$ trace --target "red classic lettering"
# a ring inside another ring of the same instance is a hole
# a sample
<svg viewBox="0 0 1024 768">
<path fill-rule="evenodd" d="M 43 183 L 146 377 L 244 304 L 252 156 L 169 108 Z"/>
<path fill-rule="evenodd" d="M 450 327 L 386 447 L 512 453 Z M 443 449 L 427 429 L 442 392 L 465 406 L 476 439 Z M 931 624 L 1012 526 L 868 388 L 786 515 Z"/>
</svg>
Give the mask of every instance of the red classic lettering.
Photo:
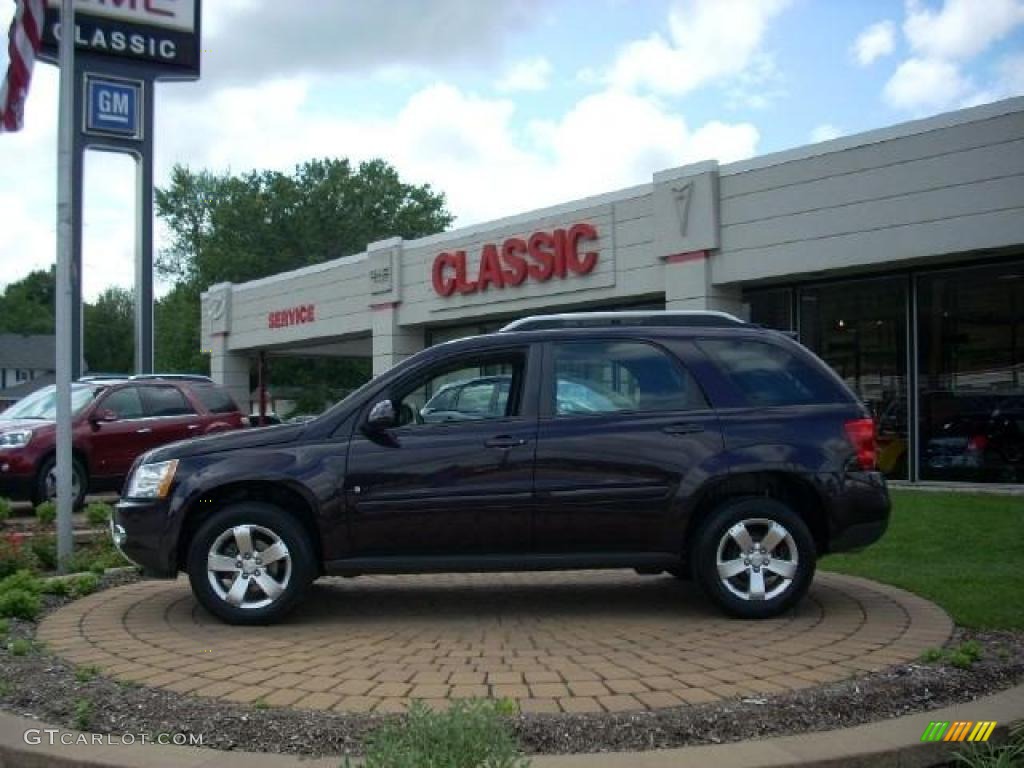
<svg viewBox="0 0 1024 768">
<path fill-rule="evenodd" d="M 590 241 L 598 239 L 596 229 L 588 223 L 577 223 L 570 228 L 568 234 L 568 247 L 567 262 L 570 270 L 578 274 L 586 274 L 592 271 L 596 265 L 598 258 L 597 252 L 592 251 L 586 252 L 581 260 L 579 252 L 579 244 L 582 239 Z"/>
<path fill-rule="evenodd" d="M 522 285 L 528 278 L 542 283 L 556 277 L 562 280 L 571 275 L 584 275 L 593 271 L 599 258 L 598 250 L 581 253 L 580 248 L 582 241 L 596 241 L 599 234 L 593 225 L 585 222 L 572 225 L 568 230 L 560 228 L 532 233 L 528 238 L 511 237 L 499 244 L 487 243 L 482 246 L 474 280 L 470 280 L 470 268 L 465 251 L 442 252 L 434 259 L 431 278 L 434 290 L 439 296 L 448 297 L 456 293 L 467 294 Z"/>
<path fill-rule="evenodd" d="M 499 288 L 503 288 L 504 284 L 503 275 L 499 259 L 497 247 L 493 244 L 486 244 L 482 250 L 480 268 L 477 283 L 481 290 L 487 290 L 488 286 L 493 283 Z"/>
<path fill-rule="evenodd" d="M 452 266 L 452 255 L 444 251 L 435 258 L 432 271 L 432 281 L 435 292 L 442 296 L 450 296 L 455 292 L 456 286 L 455 278 L 445 277 L 445 268 Z"/>
<path fill-rule="evenodd" d="M 524 257 L 528 251 L 527 242 L 520 238 L 509 238 L 502 245 L 502 260 L 509 269 L 503 272 L 504 284 L 516 286 L 520 285 L 526 280 L 528 273 L 527 263 Z"/>
</svg>

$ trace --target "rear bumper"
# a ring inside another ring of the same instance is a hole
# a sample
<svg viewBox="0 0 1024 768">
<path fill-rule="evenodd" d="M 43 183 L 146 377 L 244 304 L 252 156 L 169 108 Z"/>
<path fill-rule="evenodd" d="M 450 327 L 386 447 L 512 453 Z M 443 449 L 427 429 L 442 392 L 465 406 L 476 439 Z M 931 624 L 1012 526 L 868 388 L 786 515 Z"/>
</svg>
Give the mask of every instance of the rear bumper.
<svg viewBox="0 0 1024 768">
<path fill-rule="evenodd" d="M 111 529 L 116 541 L 120 539 L 118 547 L 127 558 L 142 567 L 144 575 L 153 578 L 173 578 L 177 577 L 176 549 L 169 544 L 168 527 L 168 500 L 157 500 L 151 501 L 125 499 L 116 504 L 111 520 Z"/>
<path fill-rule="evenodd" d="M 840 552 L 860 549 L 877 541 L 887 529 L 891 511 L 891 503 L 885 476 L 879 472 L 850 472 L 843 478 L 840 489 L 834 499 L 828 552 Z"/>
</svg>

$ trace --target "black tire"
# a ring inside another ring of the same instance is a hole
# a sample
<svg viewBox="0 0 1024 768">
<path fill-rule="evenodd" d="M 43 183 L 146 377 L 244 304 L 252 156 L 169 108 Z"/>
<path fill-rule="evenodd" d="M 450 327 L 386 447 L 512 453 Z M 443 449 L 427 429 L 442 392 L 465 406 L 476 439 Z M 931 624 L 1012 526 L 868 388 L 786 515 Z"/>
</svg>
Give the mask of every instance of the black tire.
<svg viewBox="0 0 1024 768">
<path fill-rule="evenodd" d="M 47 477 L 54 471 L 56 464 L 56 456 L 50 456 L 41 466 L 36 478 L 31 501 L 36 506 L 54 497 L 49 493 Z M 73 508 L 77 510 L 82 508 L 88 488 L 88 474 L 83 466 L 77 459 L 73 459 L 72 468 L 74 478 L 73 483 L 77 482 L 78 490 L 73 499 Z"/>
<path fill-rule="evenodd" d="M 758 619 L 774 617 L 793 607 L 804 597 L 813 579 L 817 555 L 814 541 L 803 519 L 785 503 L 765 497 L 749 497 L 727 501 L 714 511 L 698 531 L 692 553 L 695 579 L 707 596 L 728 614 L 742 619 Z M 734 528 L 741 538 L 748 541 L 755 547 L 774 545 L 769 552 L 749 548 L 744 552 L 731 532 Z M 719 553 L 725 566 L 722 576 L 719 571 Z M 731 566 L 741 571 L 727 578 Z M 743 537 L 739 527 L 742 522 L 748 536 Z M 780 530 L 788 535 L 780 538 Z M 792 574 L 788 579 L 781 573 Z"/>
<path fill-rule="evenodd" d="M 203 607 L 229 624 L 244 625 L 258 625 L 274 623 L 287 615 L 301 600 L 317 573 L 314 551 L 309 535 L 301 523 L 285 511 L 273 505 L 260 502 L 240 502 L 222 508 L 202 523 L 189 543 L 186 567 L 193 593 Z M 245 568 L 209 574 L 208 557 L 214 547 L 217 553 L 241 563 L 243 555 L 232 529 L 240 526 L 249 527 L 252 554 L 246 561 Z M 286 556 L 270 564 L 261 564 L 259 556 L 276 538 L 286 546 Z M 241 592 L 242 605 L 231 604 L 231 586 L 236 586 Z M 281 592 L 272 597 L 261 585 L 273 580 Z"/>
</svg>

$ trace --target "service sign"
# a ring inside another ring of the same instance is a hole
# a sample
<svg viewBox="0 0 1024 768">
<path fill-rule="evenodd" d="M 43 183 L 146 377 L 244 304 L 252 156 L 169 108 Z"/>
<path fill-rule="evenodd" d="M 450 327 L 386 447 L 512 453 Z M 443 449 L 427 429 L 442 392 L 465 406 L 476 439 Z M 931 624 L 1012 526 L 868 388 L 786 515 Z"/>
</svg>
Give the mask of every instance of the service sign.
<svg viewBox="0 0 1024 768">
<path fill-rule="evenodd" d="M 168 79 L 195 79 L 199 77 L 200 55 L 199 29 L 200 19 L 200 0 L 75 0 L 75 33 L 76 49 L 116 60 L 132 60 L 159 66 Z M 45 58 L 56 61 L 61 33 L 60 10 L 61 0 L 48 0 L 43 38 L 43 53 Z"/>
</svg>

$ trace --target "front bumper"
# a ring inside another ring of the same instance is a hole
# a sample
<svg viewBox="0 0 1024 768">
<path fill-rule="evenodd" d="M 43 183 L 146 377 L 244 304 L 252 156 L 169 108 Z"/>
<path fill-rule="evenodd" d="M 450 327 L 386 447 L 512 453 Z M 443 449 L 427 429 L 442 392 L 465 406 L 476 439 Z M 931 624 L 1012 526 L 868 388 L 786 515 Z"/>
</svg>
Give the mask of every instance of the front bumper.
<svg viewBox="0 0 1024 768">
<path fill-rule="evenodd" d="M 17 500 L 27 500 L 32 498 L 34 488 L 36 469 L 31 462 L 21 455 L 20 449 L 0 451 L 0 496 Z"/>
<path fill-rule="evenodd" d="M 118 548 L 128 559 L 142 567 L 144 575 L 153 578 L 177 578 L 176 550 L 167 534 L 168 512 L 168 499 L 152 500 L 122 499 L 115 507 L 111 520 L 111 533 Z"/>
</svg>

